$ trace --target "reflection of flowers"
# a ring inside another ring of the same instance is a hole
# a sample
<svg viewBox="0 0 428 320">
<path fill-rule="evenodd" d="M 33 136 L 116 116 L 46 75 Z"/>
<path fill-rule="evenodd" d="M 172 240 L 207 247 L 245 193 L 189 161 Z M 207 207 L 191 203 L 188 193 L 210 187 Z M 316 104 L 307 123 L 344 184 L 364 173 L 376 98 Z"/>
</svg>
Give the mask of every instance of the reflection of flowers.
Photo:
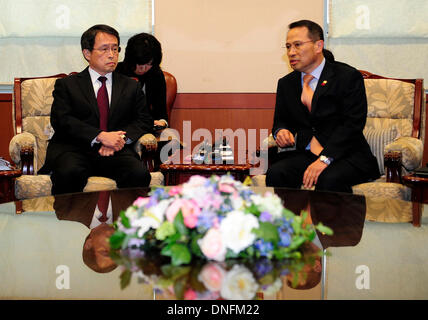
<svg viewBox="0 0 428 320">
<path fill-rule="evenodd" d="M 315 228 L 326 234 L 332 234 L 331 230 L 320 223 L 315 227 L 304 224 L 305 216 L 296 216 L 282 205 L 281 200 L 277 195 L 268 192 L 263 195 L 255 194 L 250 188 L 228 176 L 213 176 L 209 179 L 199 176 L 192 176 L 188 182 L 170 189 L 158 188 L 151 191 L 150 197 L 137 199 L 125 212 L 121 212 L 119 220 L 115 223 L 116 231 L 110 238 L 111 248 L 116 250 L 130 248 L 134 250 L 157 252 L 164 256 L 171 258 L 172 265 L 177 266 L 190 263 L 195 257 L 222 262 L 234 258 L 257 258 L 264 257 L 278 260 L 300 256 L 299 248 L 305 243 L 311 242 L 315 236 Z"/>
<path fill-rule="evenodd" d="M 124 289 L 131 281 L 133 275 L 137 276 L 138 280 L 153 286 L 158 293 L 173 294 L 175 298 L 189 300 L 208 300 L 216 299 L 247 300 L 256 298 L 257 292 L 272 295 L 278 292 L 282 287 L 283 282 L 281 276 L 293 280 L 293 285 L 299 285 L 306 272 L 310 272 L 312 268 L 320 258 L 317 251 L 305 250 L 302 256 L 297 259 L 285 259 L 280 261 L 270 260 L 266 258 L 254 260 L 241 259 L 237 260 L 233 259 L 222 262 L 207 262 L 203 260 L 195 260 L 191 265 L 181 266 L 174 266 L 168 263 L 164 257 L 156 255 L 148 257 L 139 255 L 136 251 L 127 249 L 112 253 L 113 258 L 123 269 L 121 276 L 121 285 Z M 321 270 L 313 269 L 320 274 Z"/>
<path fill-rule="evenodd" d="M 255 295 L 257 291 L 258 286 L 252 274 L 246 267 L 239 265 L 234 265 L 232 269 L 226 275 L 223 282 L 221 289 L 221 294 L 225 299 L 238 300 L 245 300 L 252 299 Z"/>
</svg>

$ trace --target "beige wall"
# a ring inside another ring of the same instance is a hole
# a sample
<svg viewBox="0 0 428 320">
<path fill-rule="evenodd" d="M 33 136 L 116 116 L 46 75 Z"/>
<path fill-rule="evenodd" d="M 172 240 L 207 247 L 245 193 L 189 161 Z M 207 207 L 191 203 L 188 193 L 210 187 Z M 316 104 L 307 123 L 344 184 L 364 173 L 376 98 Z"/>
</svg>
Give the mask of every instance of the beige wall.
<svg viewBox="0 0 428 320">
<path fill-rule="evenodd" d="M 162 67 L 177 76 L 179 92 L 275 92 L 278 79 L 289 72 L 288 62 L 281 46 L 284 42 L 289 22 L 301 19 L 311 19 L 323 26 L 323 0 L 306 0 L 300 1 L 280 0 L 155 0 L 155 35 L 162 44 L 164 56 Z"/>
</svg>

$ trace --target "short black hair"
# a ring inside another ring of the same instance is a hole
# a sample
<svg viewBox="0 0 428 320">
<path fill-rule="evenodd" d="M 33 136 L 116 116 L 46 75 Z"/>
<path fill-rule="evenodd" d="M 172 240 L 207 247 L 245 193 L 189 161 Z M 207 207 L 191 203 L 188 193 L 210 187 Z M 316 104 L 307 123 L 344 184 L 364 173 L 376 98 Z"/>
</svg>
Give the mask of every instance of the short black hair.
<svg viewBox="0 0 428 320">
<path fill-rule="evenodd" d="M 128 70 L 135 70 L 137 64 L 142 65 L 152 62 L 152 67 L 157 68 L 160 64 L 162 60 L 162 50 L 160 42 L 152 35 L 147 33 L 140 33 L 133 36 L 128 40 L 125 52 L 124 63 Z"/>
<path fill-rule="evenodd" d="M 308 36 L 312 41 L 316 41 L 320 40 L 324 41 L 324 35 L 322 27 L 318 24 L 312 21 L 308 20 L 300 20 L 289 24 L 289 28 L 290 30 L 294 28 L 302 27 L 306 27 L 308 30 Z M 330 50 L 323 48 L 323 55 L 327 61 L 333 62 L 335 59 L 333 54 Z"/>
<path fill-rule="evenodd" d="M 295 22 L 294 22 L 289 25 L 289 29 L 291 29 L 299 27 L 306 27 L 308 30 L 308 35 L 311 40 L 315 41 L 320 40 L 324 40 L 323 30 L 320 25 L 312 21 L 308 20 L 300 20 Z"/>
<path fill-rule="evenodd" d="M 120 40 L 119 33 L 113 28 L 107 25 L 102 24 L 98 24 L 93 26 L 84 32 L 81 37 L 81 47 L 82 51 L 85 49 L 92 51 L 94 46 L 96 36 L 99 32 L 103 32 L 109 34 L 110 34 L 116 37 L 118 41 L 118 45 L 120 45 Z"/>
</svg>

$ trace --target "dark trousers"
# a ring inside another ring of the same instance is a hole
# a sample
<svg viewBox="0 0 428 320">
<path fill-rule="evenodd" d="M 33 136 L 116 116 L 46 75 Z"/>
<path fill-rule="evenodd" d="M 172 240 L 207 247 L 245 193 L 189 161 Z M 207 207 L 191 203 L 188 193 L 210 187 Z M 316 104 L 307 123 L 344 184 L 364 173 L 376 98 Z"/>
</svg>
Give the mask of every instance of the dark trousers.
<svg viewBox="0 0 428 320">
<path fill-rule="evenodd" d="M 303 182 L 303 175 L 309 165 L 319 158 L 309 151 L 297 151 L 286 151 L 283 155 L 279 155 L 276 162 L 268 169 L 266 176 L 266 186 L 278 187 L 300 188 Z M 352 193 L 352 186 L 361 183 L 368 181 L 369 177 L 361 170 L 350 163 L 346 159 L 332 162 L 320 175 L 314 190 Z"/>
<path fill-rule="evenodd" d="M 112 156 L 106 157 L 101 156 L 95 151 L 85 153 L 67 152 L 58 157 L 53 165 L 51 178 L 52 182 L 52 194 L 58 194 L 78 192 L 83 191 L 89 177 L 92 176 L 101 176 L 110 178 L 116 181 L 118 188 L 147 187 L 151 179 L 151 175 L 137 154 L 126 146 Z"/>
</svg>

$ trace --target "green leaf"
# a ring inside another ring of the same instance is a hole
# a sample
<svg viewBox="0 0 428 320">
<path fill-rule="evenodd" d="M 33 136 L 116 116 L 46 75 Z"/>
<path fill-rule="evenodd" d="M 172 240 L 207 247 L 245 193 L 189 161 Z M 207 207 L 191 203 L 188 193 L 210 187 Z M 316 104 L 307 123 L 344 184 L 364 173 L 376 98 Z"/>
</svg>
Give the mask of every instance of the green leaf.
<svg viewBox="0 0 428 320">
<path fill-rule="evenodd" d="M 183 215 L 181 209 L 180 210 L 174 219 L 173 223 L 176 230 L 182 235 L 188 235 L 189 232 L 184 223 Z"/>
<path fill-rule="evenodd" d="M 276 226 L 268 222 L 260 222 L 259 224 L 259 228 L 257 229 L 252 229 L 252 231 L 257 237 L 262 239 L 267 242 L 271 242 L 275 244 L 280 240 L 277 228 Z"/>
<path fill-rule="evenodd" d="M 203 236 L 202 234 L 198 234 L 198 235 L 193 236 L 191 241 L 190 246 L 192 253 L 196 255 L 196 256 L 203 257 L 203 254 L 198 243 L 198 240 L 202 238 Z"/>
<path fill-rule="evenodd" d="M 291 224 L 295 234 L 300 234 L 302 229 L 301 227 L 302 223 L 302 218 L 299 216 L 295 216 L 295 217 Z"/>
<path fill-rule="evenodd" d="M 296 236 L 294 237 L 293 237 L 292 241 L 289 247 L 290 250 L 294 250 L 299 248 L 305 241 L 306 243 L 306 238 L 302 236 Z"/>
<path fill-rule="evenodd" d="M 123 209 L 120 213 L 121 222 L 124 227 L 127 228 L 131 228 L 131 225 L 129 219 L 126 215 L 124 210 Z"/>
<path fill-rule="evenodd" d="M 181 238 L 181 234 L 177 232 L 177 233 L 174 234 L 166 238 L 164 242 L 167 244 L 171 244 L 176 242 L 177 241 Z"/>
<path fill-rule="evenodd" d="M 258 217 L 260 216 L 260 212 L 257 206 L 253 203 L 252 202 L 251 206 L 246 209 L 246 212 L 249 213 L 250 213 Z"/>
<path fill-rule="evenodd" d="M 120 286 L 122 290 L 127 287 L 130 283 L 132 275 L 132 272 L 129 270 L 127 269 L 123 271 L 120 276 Z"/>
<path fill-rule="evenodd" d="M 186 245 L 177 243 L 173 244 L 172 244 L 170 249 L 171 253 L 171 257 L 172 261 L 171 261 L 174 266 L 178 266 L 182 264 L 186 264 L 190 262 L 191 260 L 191 254 L 189 250 Z"/>
<path fill-rule="evenodd" d="M 164 221 L 156 231 L 155 235 L 156 239 L 160 240 L 161 241 L 165 240 L 168 237 L 175 234 L 176 232 L 176 230 L 174 226 L 171 222 L 167 221 Z"/>
<path fill-rule="evenodd" d="M 333 235 L 333 230 L 330 228 L 326 226 L 324 226 L 320 221 L 316 227 L 316 229 L 320 231 L 322 233 L 330 236 Z"/>
<path fill-rule="evenodd" d="M 122 244 L 126 237 L 127 236 L 126 233 L 125 233 L 121 231 L 115 231 L 111 236 L 109 240 L 110 244 L 110 247 L 113 249 L 120 249 L 122 246 Z"/>
</svg>

